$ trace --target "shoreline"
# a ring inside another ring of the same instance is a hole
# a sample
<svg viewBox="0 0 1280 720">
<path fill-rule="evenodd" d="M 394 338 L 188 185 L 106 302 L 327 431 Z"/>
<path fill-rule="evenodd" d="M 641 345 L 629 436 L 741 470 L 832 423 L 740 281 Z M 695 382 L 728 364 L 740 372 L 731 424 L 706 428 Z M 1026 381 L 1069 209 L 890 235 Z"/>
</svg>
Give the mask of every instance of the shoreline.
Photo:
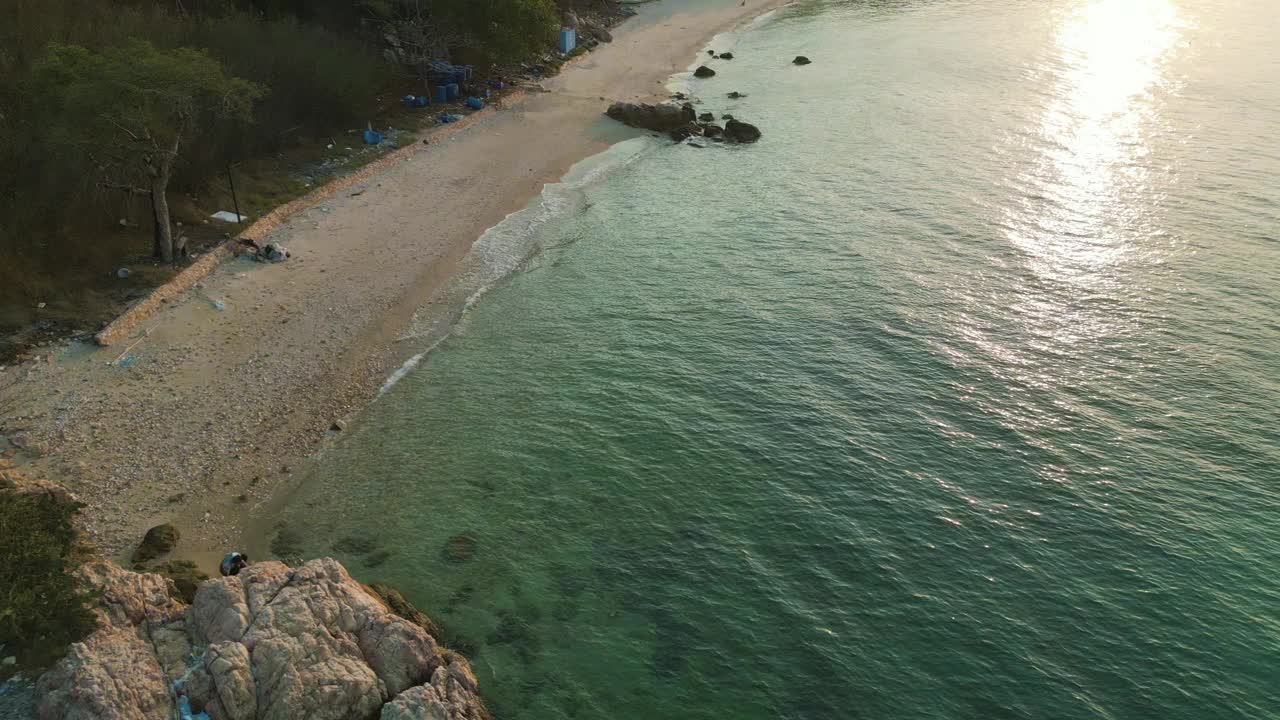
<svg viewBox="0 0 1280 720">
<path fill-rule="evenodd" d="M 452 278 L 474 242 L 564 176 L 574 164 L 640 133 L 603 118 L 604 107 L 615 100 L 650 101 L 665 97 L 669 78 L 683 72 L 712 39 L 785 4 L 785 0 L 760 0 L 746 4 L 717 1 L 690 13 L 650 5 L 616 29 L 614 42 L 582 56 L 533 91 L 410 157 L 294 216 L 260 242 L 283 243 L 294 255 L 286 264 L 267 266 L 240 259 L 228 261 L 137 328 L 148 335 L 134 349 L 129 367 L 108 366 L 131 340 L 109 349 L 70 343 L 57 352 L 0 372 L 0 400 L 6 433 L 21 446 L 32 471 L 71 489 L 84 504 L 84 529 L 106 555 L 123 561 L 148 527 L 172 521 L 184 535 L 173 557 L 212 567 L 228 548 L 243 547 L 251 527 L 271 524 L 272 509 L 294 492 L 315 457 L 340 431 L 334 429 L 375 399 L 385 380 L 415 353 L 398 342 L 400 333 Z"/>
</svg>

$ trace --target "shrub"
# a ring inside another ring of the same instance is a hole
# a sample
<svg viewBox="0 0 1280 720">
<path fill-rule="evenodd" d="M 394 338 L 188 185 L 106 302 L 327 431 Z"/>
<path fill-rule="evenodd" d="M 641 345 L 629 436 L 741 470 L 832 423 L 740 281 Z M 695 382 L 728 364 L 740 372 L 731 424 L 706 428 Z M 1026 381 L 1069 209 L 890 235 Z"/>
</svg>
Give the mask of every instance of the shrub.
<svg viewBox="0 0 1280 720">
<path fill-rule="evenodd" d="M 4 646 L 3 655 L 18 657 L 18 667 L 0 667 L 0 678 L 8 670 L 18 669 L 36 675 L 60 659 L 70 644 L 81 640 L 96 628 L 96 621 L 86 604 L 92 597 L 80 589 L 70 573 L 82 559 L 84 552 L 72 523 L 81 505 L 73 502 L 61 502 L 47 494 L 28 494 L 0 490 L 0 641 Z"/>
</svg>

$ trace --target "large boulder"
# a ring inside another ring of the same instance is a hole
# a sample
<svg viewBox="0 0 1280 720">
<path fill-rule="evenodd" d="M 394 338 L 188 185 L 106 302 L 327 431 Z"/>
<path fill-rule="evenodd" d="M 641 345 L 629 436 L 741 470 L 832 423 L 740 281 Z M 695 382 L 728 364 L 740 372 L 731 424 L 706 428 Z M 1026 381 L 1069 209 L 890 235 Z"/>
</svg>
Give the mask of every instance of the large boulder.
<svg viewBox="0 0 1280 720">
<path fill-rule="evenodd" d="M 694 72 L 694 77 L 702 79 L 713 77 L 717 74 L 713 69 L 706 66 L 699 66 Z"/>
<path fill-rule="evenodd" d="M 808 57 L 800 55 L 802 56 L 796 56 L 793 61 L 793 64 L 798 65 L 809 65 L 812 61 Z"/>
<path fill-rule="evenodd" d="M 183 629 L 185 606 L 174 598 L 175 592 L 170 583 L 159 575 L 131 573 L 107 562 L 95 562 L 78 569 L 80 583 L 99 596 L 94 610 L 99 626 L 87 639 L 71 646 L 66 656 L 37 682 L 39 720 L 170 720 L 175 705 L 168 686 L 183 672 L 183 659 L 190 651 Z"/>
<path fill-rule="evenodd" d="M 218 717 L 230 720 L 253 720 L 257 715 L 256 686 L 249 651 L 245 645 L 233 642 L 211 644 L 204 655 L 204 668 L 211 680 L 211 695 L 205 708 L 211 718 Z"/>
<path fill-rule="evenodd" d="M 731 119 L 726 122 L 724 128 L 724 137 L 732 142 L 747 143 L 753 143 L 760 139 L 762 133 L 757 127 L 749 123 Z"/>
<path fill-rule="evenodd" d="M 476 682 L 462 658 L 441 649 L 424 627 L 396 613 L 331 559 L 319 559 L 293 569 L 278 562 L 257 563 L 236 575 L 202 582 L 189 609 L 179 601 L 172 583 L 158 575 L 132 573 L 103 562 L 85 569 L 86 583 L 101 592 L 99 613 L 103 626 L 39 680 L 39 720 L 169 720 L 181 701 L 214 720 L 281 720 L 303 717 L 319 720 L 342 720 L 381 717 L 485 720 L 489 716 L 476 693 Z"/>
<path fill-rule="evenodd" d="M 476 681 L 468 666 L 460 660 L 455 660 L 448 665 L 438 668 L 432 676 L 430 683 L 410 689 L 382 708 L 380 720 L 488 720 L 482 709 L 468 700 L 476 694 Z"/>
<path fill-rule="evenodd" d="M 83 642 L 73 644 L 62 661 L 39 679 L 37 688 L 40 698 L 37 705 L 37 717 L 41 720 L 171 720 L 174 704 L 164 672 L 147 642 L 136 629 L 108 627 L 97 631 Z"/>
<path fill-rule="evenodd" d="M 606 113 L 609 117 L 632 127 L 663 133 L 669 133 L 677 130 L 696 120 L 696 113 L 690 105 L 679 106 L 669 103 L 653 104 L 618 102 L 611 105 Z"/>
</svg>

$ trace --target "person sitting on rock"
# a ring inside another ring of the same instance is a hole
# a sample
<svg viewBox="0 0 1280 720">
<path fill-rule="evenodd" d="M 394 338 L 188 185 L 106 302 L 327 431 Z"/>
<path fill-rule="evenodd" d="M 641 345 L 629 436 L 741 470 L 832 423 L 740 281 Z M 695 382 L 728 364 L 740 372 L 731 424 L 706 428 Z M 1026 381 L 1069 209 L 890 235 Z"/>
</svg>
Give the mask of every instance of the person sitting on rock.
<svg viewBox="0 0 1280 720">
<path fill-rule="evenodd" d="M 249 560 L 247 556 L 238 552 L 232 552 L 225 556 L 220 565 L 220 572 L 222 576 L 235 576 L 243 569 L 249 565 Z"/>
</svg>

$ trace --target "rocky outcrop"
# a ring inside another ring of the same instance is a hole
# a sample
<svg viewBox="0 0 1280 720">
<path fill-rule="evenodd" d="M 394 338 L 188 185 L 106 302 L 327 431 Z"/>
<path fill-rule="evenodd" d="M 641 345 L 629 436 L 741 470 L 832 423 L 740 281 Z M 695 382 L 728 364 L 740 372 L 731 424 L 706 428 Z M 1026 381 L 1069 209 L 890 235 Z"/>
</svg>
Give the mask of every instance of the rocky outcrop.
<svg viewBox="0 0 1280 720">
<path fill-rule="evenodd" d="M 753 143 L 760 139 L 761 132 L 755 125 L 735 120 L 730 116 L 723 127 L 712 122 L 714 114 L 704 113 L 700 118 L 692 105 L 688 103 L 679 106 L 669 103 L 656 105 L 618 102 L 610 106 L 607 114 L 612 118 L 630 126 L 663 133 L 678 142 L 701 136 L 738 143 Z"/>
<path fill-rule="evenodd" d="M 607 115 L 611 118 L 632 127 L 663 133 L 670 133 L 686 126 L 696 120 L 696 113 L 690 104 L 680 106 L 668 103 L 656 104 L 617 102 L 608 107 Z"/>
<path fill-rule="evenodd" d="M 99 591 L 99 630 L 73 647 L 66 658 L 39 680 L 39 719 L 169 720 L 183 697 L 195 712 L 207 712 L 211 720 L 281 720 L 304 717 L 325 720 L 392 718 L 399 720 L 484 720 L 489 717 L 476 692 L 476 681 L 463 658 L 441 649 L 424 627 L 397 614 L 353 578 L 333 559 L 320 559 L 293 569 L 279 562 L 257 563 L 236 576 L 212 579 L 201 584 L 190 607 L 179 601 L 172 583 L 159 575 L 132 573 L 102 562 L 81 569 L 85 583 Z"/>
<path fill-rule="evenodd" d="M 434 672 L 430 683 L 407 690 L 382 708 L 380 720 L 468 720 L 472 717 L 459 711 L 467 707 L 467 697 L 474 697 L 477 690 L 475 679 L 467 665 L 459 661 L 455 661 L 446 666 L 442 666 Z"/>
<path fill-rule="evenodd" d="M 42 720 L 167 720 L 173 715 L 174 701 L 168 688 L 173 672 L 180 673 L 190 648 L 182 631 L 184 606 L 171 597 L 168 582 L 158 576 L 133 573 L 106 562 L 93 562 L 78 570 L 82 584 L 101 595 L 94 610 L 100 627 L 82 642 L 73 644 L 65 657 L 38 681 L 38 717 Z"/>
<path fill-rule="evenodd" d="M 723 130 L 725 138 L 731 142 L 748 143 L 753 143 L 760 139 L 761 135 L 761 131 L 755 126 L 749 123 L 736 120 L 728 120 L 725 125 Z"/>
<path fill-rule="evenodd" d="M 713 77 L 717 74 L 713 69 L 706 66 L 699 66 L 694 72 L 694 77 L 702 79 Z"/>
</svg>

